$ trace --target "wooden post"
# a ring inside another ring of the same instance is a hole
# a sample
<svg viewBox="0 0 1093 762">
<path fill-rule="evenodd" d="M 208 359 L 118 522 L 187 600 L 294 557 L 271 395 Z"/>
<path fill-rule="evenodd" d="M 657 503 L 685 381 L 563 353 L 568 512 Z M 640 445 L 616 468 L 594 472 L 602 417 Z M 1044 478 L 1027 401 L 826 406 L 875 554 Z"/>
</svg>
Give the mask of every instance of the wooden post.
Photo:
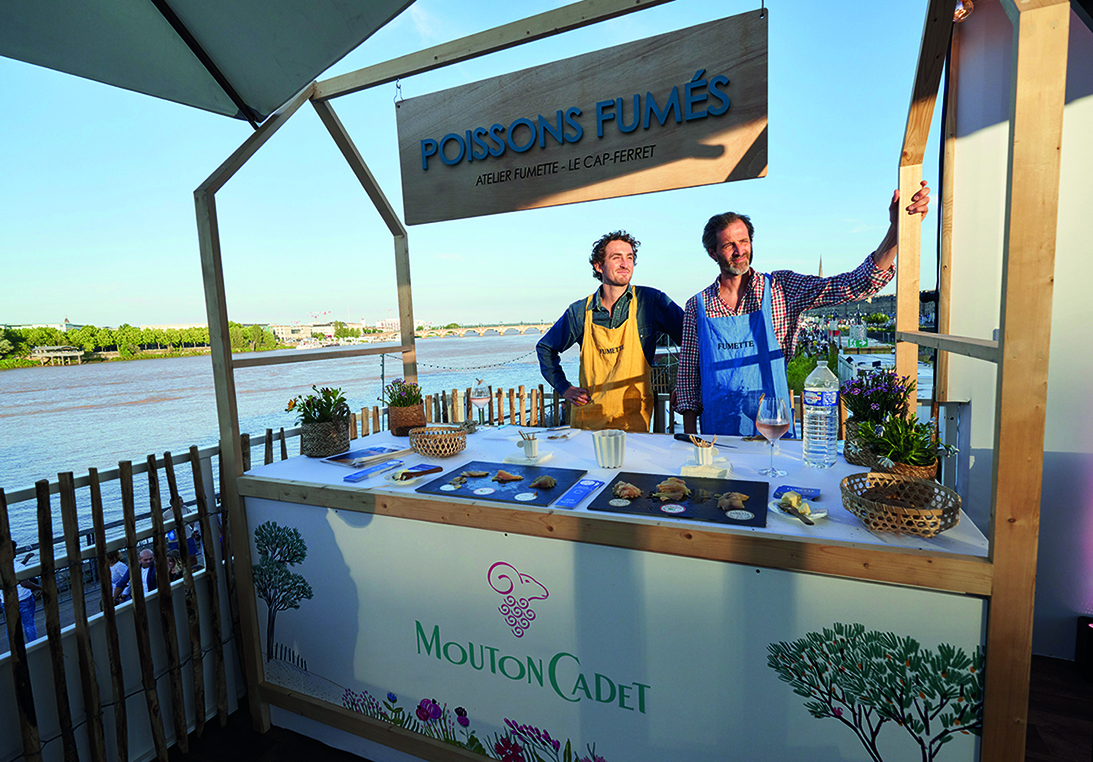
<svg viewBox="0 0 1093 762">
<path fill-rule="evenodd" d="M 42 602 L 45 613 L 45 622 L 54 680 L 54 689 L 63 745 L 65 762 L 77 762 L 79 758 L 73 730 L 71 711 L 68 699 L 66 672 L 61 633 L 53 540 L 53 529 L 48 480 L 36 481 L 37 508 L 38 512 L 39 554 L 41 569 Z"/>
<path fill-rule="evenodd" d="M 539 389 L 533 386 L 529 391 L 529 406 L 530 426 L 540 426 L 539 407 Z"/>
<path fill-rule="evenodd" d="M 71 471 L 58 474 L 63 533 L 65 541 L 77 647 L 77 653 L 85 715 L 87 719 L 87 732 L 91 759 L 105 761 L 106 756 L 101 699 L 99 693 L 87 614 L 74 479 Z"/>
<path fill-rule="evenodd" d="M 525 409 L 526 398 L 525 385 L 519 385 L 518 390 L 518 398 L 519 420 L 520 425 L 527 425 L 527 421 Z"/>
<path fill-rule="evenodd" d="M 379 433 L 381 430 L 381 416 L 379 406 L 373 406 L 372 411 L 372 427 L 373 433 Z"/>
<path fill-rule="evenodd" d="M 509 420 L 511 424 L 516 425 L 519 423 L 516 413 L 516 390 L 509 387 L 508 396 Z"/>
<path fill-rule="evenodd" d="M 156 757 L 161 762 L 168 762 L 168 750 L 161 718 L 158 692 L 152 656 L 144 587 L 136 544 L 135 503 L 132 464 L 128 461 L 120 461 L 119 474 L 127 548 L 127 555 L 131 574 L 130 579 L 137 650 L 142 676 L 142 682 Z"/>
<path fill-rule="evenodd" d="M 370 435 L 369 418 L 367 407 L 362 407 L 359 415 L 361 426 L 361 436 L 366 437 Z"/>
<path fill-rule="evenodd" d="M 281 460 L 287 460 L 288 458 L 287 444 L 286 440 L 285 431 L 282 426 L 279 431 L 280 446 L 281 454 Z"/>
<path fill-rule="evenodd" d="M 349 416 L 350 428 L 349 426 L 350 434 L 350 441 L 354 440 L 358 438 L 357 418 L 355 413 L 350 412 Z"/>
<path fill-rule="evenodd" d="M 147 458 L 150 508 L 153 527 L 153 548 L 159 606 L 171 694 L 172 712 L 176 743 L 183 754 L 188 754 L 188 725 L 186 715 L 179 657 L 178 642 L 172 598 L 172 589 L 166 556 L 167 550 L 163 515 L 155 456 L 150 454 Z M 186 540 L 182 537 L 180 544 Z"/>
<path fill-rule="evenodd" d="M 273 432 L 272 428 L 267 428 L 264 439 L 264 464 L 267 465 L 273 463 Z M 168 464 L 164 463 L 166 467 Z"/>
<path fill-rule="evenodd" d="M 433 399 L 432 395 L 426 395 L 424 399 L 424 406 L 426 417 L 426 423 L 432 423 L 434 418 L 433 411 Z"/>
<path fill-rule="evenodd" d="M 199 451 L 196 446 L 191 446 L 190 453 L 194 488 L 205 561 L 205 572 L 209 582 L 210 622 L 214 641 L 213 646 L 213 669 L 216 681 L 218 718 L 222 728 L 226 725 L 229 709 L 224 658 L 220 605 L 219 574 L 220 560 L 216 551 L 216 544 L 210 520 Z M 284 447 L 284 438 L 282 429 L 282 447 Z"/>
<path fill-rule="evenodd" d="M 545 426 L 547 422 L 545 408 L 545 392 L 543 384 L 539 384 L 538 387 L 539 414 L 538 419 L 541 425 Z"/>
<path fill-rule="evenodd" d="M 6 616 L 6 624 L 10 649 L 14 691 L 22 736 L 24 758 L 29 762 L 41 762 L 41 747 L 30 673 L 26 657 L 26 650 L 18 600 L 19 596 L 14 566 L 15 554 L 10 532 L 7 504 L 3 489 L 0 489 L 0 579 Z"/>
<path fill-rule="evenodd" d="M 238 597 L 238 586 L 236 581 L 235 560 L 236 529 L 231 513 L 224 510 L 224 504 L 221 500 L 220 521 L 221 525 L 224 560 L 225 581 L 232 627 L 232 632 L 236 634 L 235 645 L 237 656 L 241 661 L 246 658 L 246 654 L 238 636 L 241 625 Z M 225 487 L 225 473 L 221 462 L 220 477 L 221 495 Z M 252 701 L 250 705 L 253 713 L 254 705 Z"/>
<path fill-rule="evenodd" d="M 463 413 L 461 401 L 461 396 L 458 389 L 452 389 L 451 400 L 451 412 L 450 421 L 453 423 L 460 423 L 464 420 L 462 414 Z"/>
<path fill-rule="evenodd" d="M 555 426 L 561 425 L 561 422 L 559 412 L 559 403 L 560 397 L 557 390 L 552 389 L 552 425 Z"/>
<path fill-rule="evenodd" d="M 164 455 L 164 466 L 168 481 L 170 494 L 170 502 L 183 570 L 183 586 L 187 619 L 191 661 L 195 712 L 195 733 L 199 739 L 203 732 L 205 723 L 205 703 L 203 652 L 201 645 L 200 615 L 198 609 L 192 571 L 193 560 L 189 551 L 189 543 L 183 518 L 183 502 L 177 488 L 171 453 L 167 451 Z M 267 455 L 272 463 L 272 430 L 267 430 Z"/>
<path fill-rule="evenodd" d="M 988 620 L 982 756 L 983 760 L 1024 760 L 1025 748 L 1043 471 L 1044 432 L 1047 400 L 1061 149 L 1071 8 L 1069 1 L 1019 5 L 1008 0 L 1004 4 L 1015 29 L 1011 68 L 1011 107 L 1002 270 L 992 494 L 990 557 L 995 571 Z"/>
<path fill-rule="evenodd" d="M 251 469 L 251 449 L 250 436 L 247 432 L 240 435 L 240 440 L 242 460 L 241 459 L 243 473 Z"/>
<path fill-rule="evenodd" d="M 653 394 L 653 412 L 652 429 L 653 433 L 664 433 L 665 429 L 664 412 L 663 406 L 665 402 L 665 395 L 655 392 Z"/>
</svg>

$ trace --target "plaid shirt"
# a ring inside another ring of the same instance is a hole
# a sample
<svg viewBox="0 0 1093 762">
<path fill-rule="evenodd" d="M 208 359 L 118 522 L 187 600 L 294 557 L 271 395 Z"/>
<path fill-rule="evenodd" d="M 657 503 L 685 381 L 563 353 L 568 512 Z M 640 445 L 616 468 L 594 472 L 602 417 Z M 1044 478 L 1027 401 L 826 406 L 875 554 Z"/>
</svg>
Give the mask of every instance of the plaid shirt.
<svg viewBox="0 0 1093 762">
<path fill-rule="evenodd" d="M 788 270 L 774 271 L 769 276 L 752 269 L 749 287 L 740 299 L 735 310 L 729 309 L 721 299 L 719 278 L 702 292 L 709 318 L 745 315 L 760 310 L 765 278 L 771 277 L 773 327 L 779 343 L 787 358 L 791 358 L 795 349 L 800 317 L 804 311 L 820 306 L 841 304 L 874 295 L 895 276 L 895 268 L 881 270 L 874 265 L 871 253 L 862 265 L 850 272 L 827 278 L 801 274 Z M 675 407 L 677 411 L 702 411 L 696 317 L 698 298 L 697 294 L 688 300 L 684 315 L 682 347 L 679 360 Z"/>
</svg>

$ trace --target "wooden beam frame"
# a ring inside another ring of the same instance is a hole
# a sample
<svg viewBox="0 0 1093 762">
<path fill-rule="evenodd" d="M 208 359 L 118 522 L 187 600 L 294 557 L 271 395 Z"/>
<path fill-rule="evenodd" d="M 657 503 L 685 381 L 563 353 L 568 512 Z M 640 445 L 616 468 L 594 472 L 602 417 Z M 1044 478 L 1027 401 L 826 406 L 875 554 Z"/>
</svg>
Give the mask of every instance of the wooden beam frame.
<svg viewBox="0 0 1093 762">
<path fill-rule="evenodd" d="M 989 610 L 982 757 L 987 760 L 1024 760 L 1025 753 L 1043 459 L 1058 202 L 1060 159 L 1071 3 L 1061 0 L 1053 3 L 1004 1 L 1014 25 L 1009 161 L 1007 179 L 1000 324 L 1000 362 L 997 382 L 990 549 L 996 572 Z"/>
<path fill-rule="evenodd" d="M 666 3 L 672 0 L 584 0 L 572 4 L 381 63 L 316 83 L 315 100 L 321 102 L 407 77 L 471 59 Z"/>
<path fill-rule="evenodd" d="M 918 239 L 900 217 L 896 371 L 904 375 L 914 370 L 915 356 L 908 350 L 924 345 L 998 363 L 990 532 L 990 560 L 994 571 L 989 602 L 982 758 L 994 762 L 1019 762 L 1025 758 L 1025 748 L 1046 409 L 1060 164 L 1070 9 L 1069 0 L 1001 0 L 1014 29 L 1009 153 L 1008 157 L 999 342 L 917 332 Z M 951 22 L 936 14 L 951 11 L 951 4 L 930 1 L 900 169 L 901 196 L 915 192 L 928 123 L 925 104 L 932 101 L 924 84 L 936 65 L 942 27 Z M 942 276 L 939 285 L 939 330 L 948 330 L 951 251 L 952 163 L 955 138 L 955 103 L 950 102 L 950 122 L 944 138 L 947 172 L 943 189 Z M 955 74 L 949 83 L 955 96 Z"/>
</svg>

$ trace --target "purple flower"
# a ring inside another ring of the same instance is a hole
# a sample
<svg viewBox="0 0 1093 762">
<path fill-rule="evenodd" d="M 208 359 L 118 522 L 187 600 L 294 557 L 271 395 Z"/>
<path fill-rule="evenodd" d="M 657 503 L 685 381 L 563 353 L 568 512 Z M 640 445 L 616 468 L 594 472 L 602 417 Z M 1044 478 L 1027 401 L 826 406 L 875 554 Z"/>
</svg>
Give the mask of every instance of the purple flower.
<svg viewBox="0 0 1093 762">
<path fill-rule="evenodd" d="M 433 700 L 428 708 L 429 717 L 433 720 L 439 719 L 442 715 L 442 710 L 440 706 Z"/>
<path fill-rule="evenodd" d="M 465 728 L 469 726 L 469 719 L 465 715 L 457 716 L 457 721 L 459 725 Z"/>
<path fill-rule="evenodd" d="M 416 708 L 415 712 L 418 718 L 423 722 L 428 722 L 430 718 L 428 710 L 420 705 Z"/>
<path fill-rule="evenodd" d="M 512 739 L 507 736 L 500 739 L 495 743 L 494 748 L 495 752 L 499 755 L 500 762 L 526 762 L 522 753 L 523 748 Z"/>
<path fill-rule="evenodd" d="M 843 714 L 843 710 L 839 707 L 835 707 L 833 710 L 834 715 L 837 717 L 841 718 Z"/>
</svg>

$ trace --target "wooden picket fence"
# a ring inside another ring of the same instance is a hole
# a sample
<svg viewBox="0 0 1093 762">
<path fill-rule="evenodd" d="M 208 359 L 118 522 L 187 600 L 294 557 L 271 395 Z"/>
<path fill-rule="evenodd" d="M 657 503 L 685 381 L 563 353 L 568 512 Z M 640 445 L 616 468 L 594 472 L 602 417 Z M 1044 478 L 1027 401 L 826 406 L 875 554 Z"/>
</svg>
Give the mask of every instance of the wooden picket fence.
<svg viewBox="0 0 1093 762">
<path fill-rule="evenodd" d="M 181 752 L 187 753 L 190 724 L 200 737 L 207 717 L 205 650 L 202 645 L 202 622 L 211 633 L 212 685 L 216 715 L 222 727 L 226 723 L 230 707 L 224 645 L 239 628 L 233 567 L 222 562 L 220 540 L 230 558 L 233 539 L 228 515 L 215 507 L 215 493 L 205 487 L 212 477 L 211 459 L 218 449 L 191 447 L 187 456 L 148 456 L 144 464 L 121 461 L 118 469 L 100 474 L 95 468 L 77 479 L 69 472 L 59 474 L 55 483 L 43 479 L 35 484 L 39 538 L 51 538 L 38 546 L 39 563 L 15 575 L 15 554 L 9 526 L 8 501 L 0 488 L 0 571 L 15 698 L 25 760 L 42 760 L 43 746 L 57 738 L 41 738 L 38 715 L 48 713 L 59 725 L 64 759 L 127 760 L 133 752 L 123 673 L 134 668 L 133 657 L 121 651 L 118 612 L 131 606 L 139 672 L 154 753 L 157 759 L 168 760 L 168 741 L 164 727 L 149 618 L 158 611 L 164 647 L 174 739 Z M 17 583 L 31 577 L 40 577 L 50 675 L 32 673 L 19 612 Z M 124 538 L 107 539 L 101 489 L 103 481 L 118 479 L 124 518 Z M 125 549 L 130 566 L 132 601 L 115 605 L 106 552 Z M 137 532 L 134 474 L 147 473 L 152 528 Z M 138 561 L 138 544 L 151 541 L 159 589 L 145 597 Z M 81 547 L 80 539 L 88 530 L 77 521 L 77 488 L 89 487 L 94 541 L 92 547 Z M 192 470 L 196 510 L 186 514 L 176 479 L 175 464 L 188 462 Z M 66 569 L 70 587 L 74 636 L 63 631 L 57 576 Z M 181 581 L 171 585 L 167 562 L 167 533 L 175 528 L 184 573 Z M 195 569 L 182 526 L 196 523 L 200 528 L 205 566 Z M 70 705 L 65 663 L 78 660 L 82 705 Z M 55 554 L 51 493 L 59 494 L 64 552 Z M 232 627 L 227 631 L 221 620 L 220 574 L 224 574 Z M 92 628 L 104 627 L 107 657 L 96 660 L 93 648 Z M 160 471 L 166 478 L 169 497 L 166 519 L 160 496 Z M 186 701 L 182 663 L 189 662 L 191 702 Z M 101 599 L 102 623 L 88 612 L 88 602 Z M 184 595 L 185 621 L 177 621 L 174 597 Z M 78 744 L 72 716 L 84 715 L 82 742 Z M 106 719 L 112 716 L 114 741 L 108 754 Z M 99 594 L 85 588 L 85 578 L 97 579 Z M 54 693 L 55 707 L 45 706 L 46 699 L 35 692 Z M 94 566 L 98 574 L 84 575 L 87 561 Z M 110 678 L 99 680 L 103 666 L 108 666 Z M 21 492 L 13 493 L 13 504 L 23 499 Z M 198 583 L 204 588 L 202 597 L 195 592 Z M 53 690 L 41 690 L 52 682 Z"/>
</svg>

